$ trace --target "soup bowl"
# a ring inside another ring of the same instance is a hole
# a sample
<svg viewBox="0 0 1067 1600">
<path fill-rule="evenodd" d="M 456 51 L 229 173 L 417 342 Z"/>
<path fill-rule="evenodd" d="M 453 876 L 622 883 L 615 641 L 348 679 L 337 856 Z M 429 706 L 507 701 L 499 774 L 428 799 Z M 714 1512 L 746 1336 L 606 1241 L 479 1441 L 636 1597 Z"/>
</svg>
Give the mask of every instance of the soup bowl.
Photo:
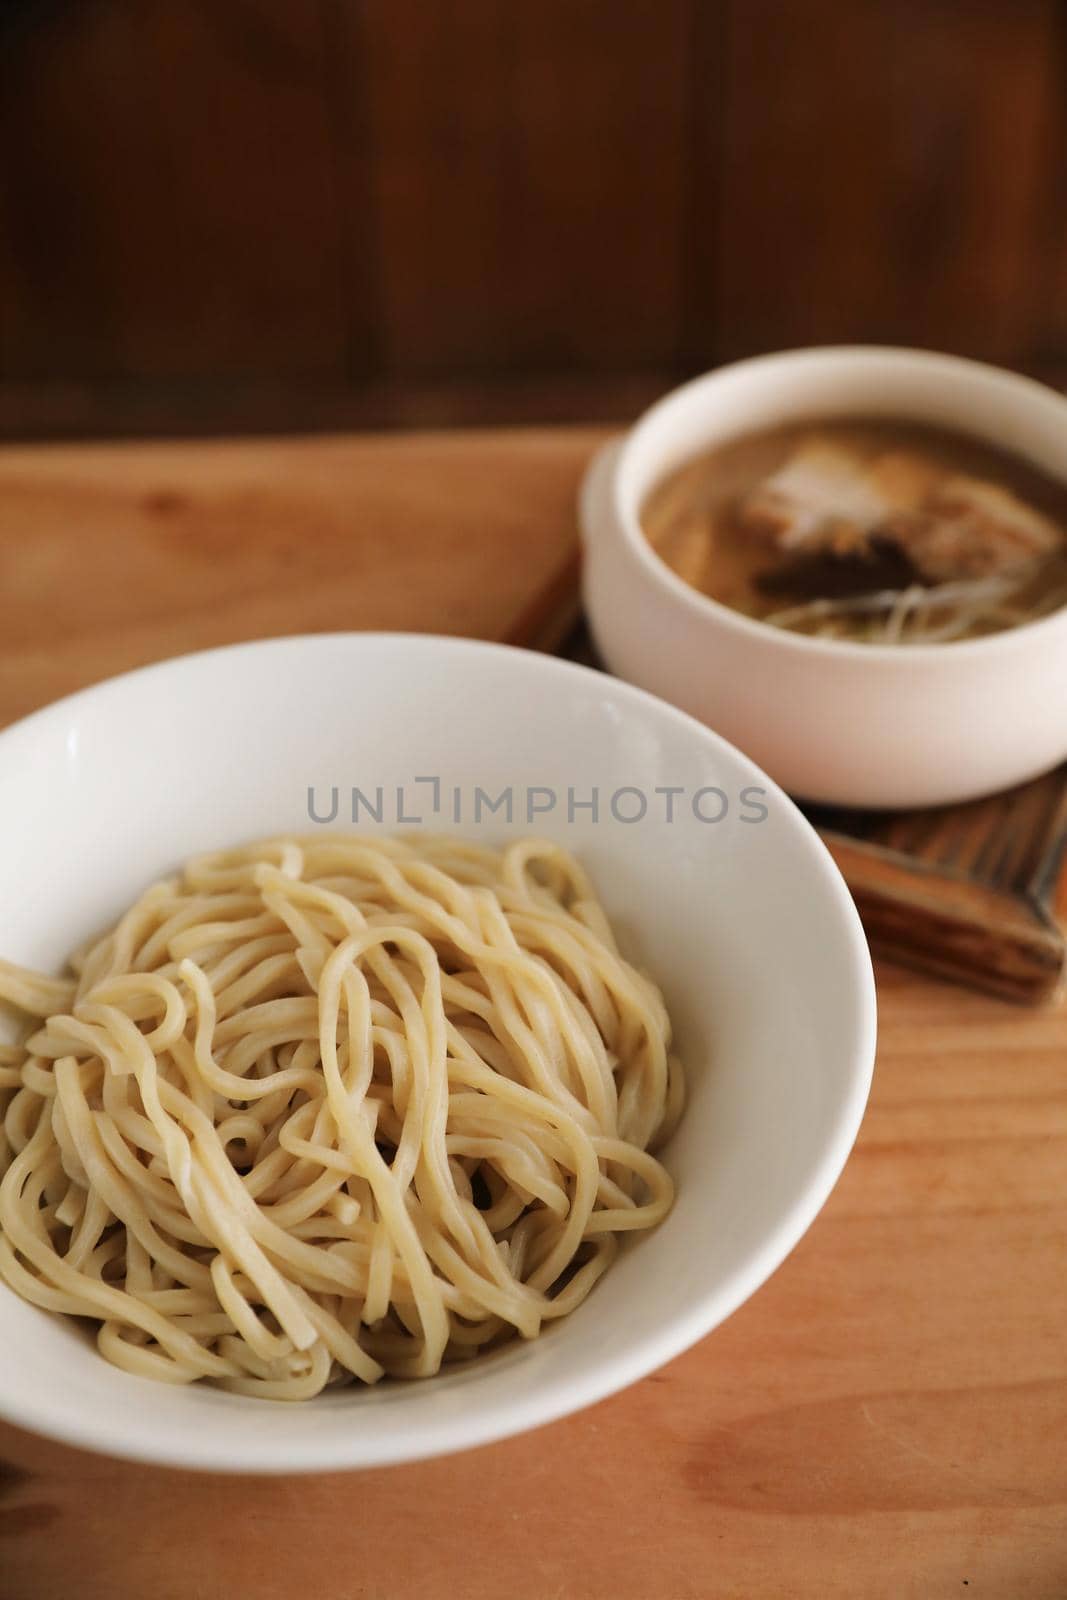
<svg viewBox="0 0 1067 1600">
<path fill-rule="evenodd" d="M 874 808 L 929 806 L 975 798 L 1026 780 L 1067 759 L 1067 608 L 997 634 L 945 644 L 875 645 L 804 636 L 752 619 L 698 592 L 673 572 L 647 543 L 640 521 L 642 504 L 654 485 L 681 463 L 704 450 L 757 431 L 825 417 L 902 420 L 952 429 L 997 446 L 1059 479 L 1067 475 L 1067 398 L 1035 382 L 980 363 L 916 350 L 846 347 L 795 351 L 743 361 L 697 379 L 666 396 L 592 462 L 581 495 L 585 604 L 598 647 L 612 671 L 690 712 L 744 749 L 790 792 L 811 800 Z"/>
<path fill-rule="evenodd" d="M 62 701 L 0 735 L 0 821 L 8 846 L 0 860 L 1 952 L 8 960 L 55 972 L 78 941 L 106 925 L 153 880 L 194 852 L 265 835 L 351 826 L 352 789 L 379 800 L 371 832 L 439 829 L 491 844 L 534 831 L 566 843 L 589 868 L 626 953 L 655 976 L 665 993 L 691 1090 L 683 1121 L 662 1154 L 678 1185 L 675 1207 L 659 1228 L 629 1243 L 583 1305 L 535 1341 L 517 1342 L 427 1380 L 333 1389 L 293 1405 L 133 1376 L 106 1363 L 86 1326 L 31 1307 L 0 1281 L 0 1416 L 79 1446 L 176 1466 L 261 1472 L 342 1468 L 411 1460 L 486 1442 L 554 1419 L 631 1383 L 708 1333 L 755 1291 L 798 1241 L 826 1199 L 854 1140 L 869 1089 L 876 1012 L 870 961 L 855 908 L 824 846 L 796 808 L 744 755 L 674 708 L 597 672 L 523 651 L 456 640 L 390 634 L 287 638 L 194 655 L 132 673 Z M 477 791 L 512 803 L 477 819 Z"/>
</svg>

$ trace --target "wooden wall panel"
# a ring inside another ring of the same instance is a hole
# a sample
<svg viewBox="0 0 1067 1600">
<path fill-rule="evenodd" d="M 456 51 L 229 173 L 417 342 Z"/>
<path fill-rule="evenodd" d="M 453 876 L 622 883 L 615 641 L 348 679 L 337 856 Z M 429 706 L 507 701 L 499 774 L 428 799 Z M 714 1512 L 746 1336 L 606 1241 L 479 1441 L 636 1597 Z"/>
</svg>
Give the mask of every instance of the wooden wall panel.
<svg viewBox="0 0 1067 1600">
<path fill-rule="evenodd" d="M 362 62 L 367 101 L 356 135 L 373 142 L 374 183 L 369 199 L 381 261 L 382 362 L 386 370 L 477 368 L 504 362 L 499 336 L 506 319 L 506 141 L 510 123 L 507 14 L 495 0 L 371 0 L 366 6 L 346 8 L 347 23 Z"/>
<path fill-rule="evenodd" d="M 691 30 L 686 84 L 687 128 L 682 224 L 684 244 L 683 269 L 683 322 L 679 344 L 680 365 L 684 371 L 698 371 L 717 362 L 723 335 L 719 325 L 723 244 L 731 232 L 733 196 L 724 164 L 729 98 L 730 43 L 733 37 L 737 0 L 701 4 L 697 1 Z"/>
<path fill-rule="evenodd" d="M 345 357 L 350 298 L 341 248 L 343 212 L 336 180 L 326 47 L 318 6 L 299 0 L 181 0 L 91 0 L 47 13 L 41 26 L 1 39 L 4 155 L 0 223 L 7 240 L 5 372 L 11 376 L 138 377 L 341 371 Z"/>
<path fill-rule="evenodd" d="M 1057 86 L 1053 124 L 1049 137 L 1047 193 L 1035 267 L 1044 309 L 1042 332 L 1045 350 L 1058 356 L 1067 386 L 1067 0 L 1060 0 L 1055 27 L 1049 46 L 1049 65 Z"/>
<path fill-rule="evenodd" d="M 514 209 L 513 281 L 517 330 L 527 360 L 543 368 L 643 366 L 675 351 L 681 335 L 681 277 L 684 245 L 682 203 L 686 159 L 687 63 L 693 11 L 710 0 L 629 0 L 624 6 L 596 0 L 554 0 L 548 4 L 521 6 L 514 11 L 515 98 L 518 121 L 515 156 L 520 202 Z"/>
<path fill-rule="evenodd" d="M 555 370 L 645 365 L 675 350 L 680 333 L 682 251 L 681 200 L 685 159 L 687 50 L 696 0 L 517 0 L 371 0 L 348 14 L 363 46 L 377 181 L 376 199 L 382 252 L 386 366 L 393 372 L 428 373 L 450 368 Z"/>
<path fill-rule="evenodd" d="M 1025 360 L 1042 342 L 1044 306 L 1038 265 L 1052 169 L 1066 154 L 1055 142 L 1054 108 L 1065 88 L 1053 46 L 1060 9 L 1055 0 L 849 0 L 736 0 L 731 10 L 725 83 L 725 126 L 721 134 L 722 215 L 718 238 L 718 298 L 714 317 L 720 355 L 800 343 L 871 338 L 958 348 L 1011 361 Z"/>
<path fill-rule="evenodd" d="M 0 435 L 315 426 L 627 415 L 631 400 L 731 356 L 789 345 L 856 338 L 921 343 L 1067 375 L 1067 0 L 324 0 L 6 0 L 0 11 Z"/>
</svg>

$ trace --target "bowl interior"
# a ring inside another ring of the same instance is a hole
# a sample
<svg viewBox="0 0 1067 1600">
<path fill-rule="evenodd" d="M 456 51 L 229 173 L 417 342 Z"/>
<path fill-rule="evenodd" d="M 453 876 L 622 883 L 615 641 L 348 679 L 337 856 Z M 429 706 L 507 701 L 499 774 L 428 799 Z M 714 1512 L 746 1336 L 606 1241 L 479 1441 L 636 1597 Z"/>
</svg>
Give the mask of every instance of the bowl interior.
<svg viewBox="0 0 1067 1600">
<path fill-rule="evenodd" d="M 399 1461 L 475 1444 L 554 1418 L 634 1380 L 708 1331 L 756 1288 L 799 1238 L 830 1190 L 851 1145 L 865 1103 L 873 1051 L 874 1005 L 869 957 L 852 903 L 826 852 L 797 810 L 745 757 L 681 713 L 604 675 L 528 653 L 458 641 L 378 634 L 273 641 L 194 656 L 135 673 L 51 707 L 0 737 L 0 817 L 9 846 L 0 862 L 1 952 L 7 959 L 56 970 L 74 945 L 116 915 L 149 882 L 195 851 L 275 832 L 316 832 L 308 807 L 328 816 L 337 790 L 337 827 L 350 826 L 353 787 L 381 808 L 381 821 L 359 824 L 393 832 L 405 822 L 491 841 L 533 832 L 558 838 L 586 861 L 629 956 L 652 971 L 665 990 L 691 1083 L 689 1109 L 665 1157 L 679 1184 L 675 1211 L 655 1233 L 635 1241 L 578 1311 L 547 1334 L 425 1383 L 348 1389 L 300 1406 L 271 1405 L 200 1386 L 176 1388 L 130 1377 L 102 1361 L 83 1329 L 30 1308 L 0 1284 L 0 1414 L 81 1445 L 172 1464 L 251 1470 L 293 1470 Z M 512 820 L 503 807 L 474 821 L 477 788 L 493 799 L 511 790 Z"/>
</svg>

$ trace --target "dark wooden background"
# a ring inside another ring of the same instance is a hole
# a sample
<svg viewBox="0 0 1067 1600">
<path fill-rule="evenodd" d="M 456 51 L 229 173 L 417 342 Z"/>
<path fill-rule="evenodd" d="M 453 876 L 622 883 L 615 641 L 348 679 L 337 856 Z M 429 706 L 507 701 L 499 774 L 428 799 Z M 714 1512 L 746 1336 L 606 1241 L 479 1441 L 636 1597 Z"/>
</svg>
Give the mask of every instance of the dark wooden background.
<svg viewBox="0 0 1067 1600">
<path fill-rule="evenodd" d="M 811 342 L 862 339 L 915 343 L 972 353 L 1055 377 L 1067 373 L 1067 3 L 1063 0 L 73 0 L 5 0 L 0 15 L 0 432 L 12 437 L 626 416 L 671 381 L 738 354 Z"/>
</svg>

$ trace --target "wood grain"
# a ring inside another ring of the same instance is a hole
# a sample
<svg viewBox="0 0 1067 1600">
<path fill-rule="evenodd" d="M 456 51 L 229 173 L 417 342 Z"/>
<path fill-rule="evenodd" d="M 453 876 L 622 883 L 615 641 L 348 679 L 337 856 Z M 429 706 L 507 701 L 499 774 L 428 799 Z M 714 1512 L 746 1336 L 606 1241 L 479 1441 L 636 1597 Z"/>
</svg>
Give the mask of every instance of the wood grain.
<svg viewBox="0 0 1067 1600">
<path fill-rule="evenodd" d="M 1058 901 L 1067 888 L 1067 768 L 1062 767 L 1003 793 L 965 804 L 898 813 L 844 811 L 825 807 L 807 807 L 852 891 L 873 947 L 883 954 L 1020 1001 L 1038 1003 L 1055 997 L 1067 977 L 1067 927 L 1058 915 Z"/>
<path fill-rule="evenodd" d="M 1037 1004 L 1054 998 L 1062 989 L 1067 958 L 1063 933 L 1046 907 L 1022 896 L 999 893 L 981 881 L 931 869 L 921 858 L 902 856 L 832 832 L 823 837 L 855 900 L 872 948 L 924 971 L 977 986 L 1024 1003 Z"/>
<path fill-rule="evenodd" d="M 564 630 L 574 596 L 577 541 L 575 498 L 580 473 L 603 433 L 589 428 L 562 436 L 541 432 L 261 442 L 0 450 L 0 725 L 86 683 L 170 654 L 256 637 L 296 632 L 378 628 L 444 632 L 544 645 Z"/>
<path fill-rule="evenodd" d="M 99 1461 L 0 1427 L 0 1454 L 11 1464 L 0 1486 L 0 1595 L 12 1600 L 174 1600 L 225 1600 L 254 1593 L 261 1600 L 408 1600 L 451 1593 L 466 1600 L 750 1600 L 957 1600 L 1061 1600 L 1067 1589 L 1067 1353 L 1064 1340 L 1067 1131 L 1067 1015 L 1030 1013 L 880 966 L 881 1043 L 872 1099 L 855 1154 L 828 1205 L 796 1252 L 750 1303 L 690 1353 L 622 1395 L 537 1433 L 445 1461 L 366 1474 L 259 1482 L 183 1475 Z"/>
</svg>

